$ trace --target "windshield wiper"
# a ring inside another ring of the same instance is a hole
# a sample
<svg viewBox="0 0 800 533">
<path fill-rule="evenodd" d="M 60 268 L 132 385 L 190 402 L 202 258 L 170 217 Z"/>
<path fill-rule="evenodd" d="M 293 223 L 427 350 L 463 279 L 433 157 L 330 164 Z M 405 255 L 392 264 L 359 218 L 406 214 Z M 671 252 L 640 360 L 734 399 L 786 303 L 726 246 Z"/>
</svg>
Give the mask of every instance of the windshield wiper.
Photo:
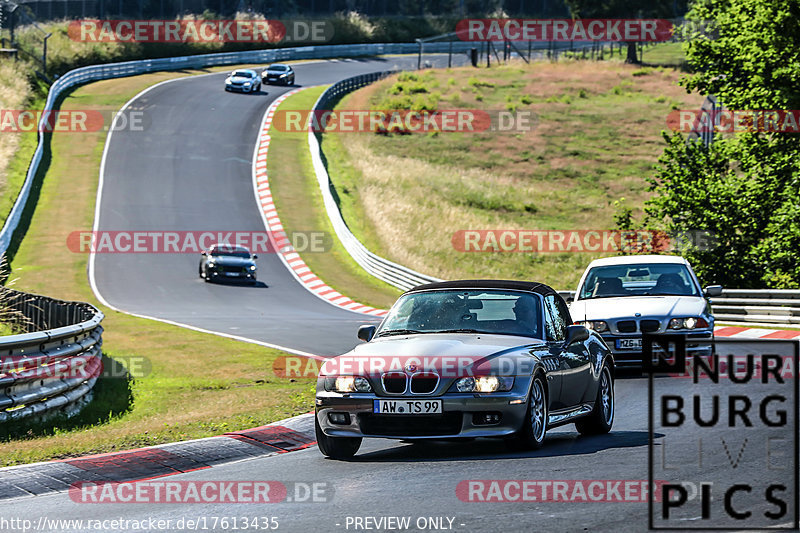
<svg viewBox="0 0 800 533">
<path fill-rule="evenodd" d="M 385 330 L 378 333 L 377 337 L 384 336 L 394 335 L 407 334 L 417 334 L 423 332 L 411 329 L 392 329 L 390 330 Z"/>
<path fill-rule="evenodd" d="M 474 329 L 466 328 L 461 328 L 459 329 L 453 329 L 436 331 L 436 333 L 487 333 L 485 332 Z"/>
</svg>

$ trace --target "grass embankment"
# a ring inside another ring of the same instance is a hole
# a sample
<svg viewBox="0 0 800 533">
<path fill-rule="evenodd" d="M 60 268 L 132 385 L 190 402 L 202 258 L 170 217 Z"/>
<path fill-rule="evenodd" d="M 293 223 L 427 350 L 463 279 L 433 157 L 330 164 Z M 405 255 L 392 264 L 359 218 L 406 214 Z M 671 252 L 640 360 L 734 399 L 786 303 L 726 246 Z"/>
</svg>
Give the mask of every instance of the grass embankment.
<svg viewBox="0 0 800 533">
<path fill-rule="evenodd" d="M 683 47 L 685 43 L 681 42 L 668 42 L 650 45 L 644 47 L 642 55 L 642 62 L 649 65 L 674 66 L 674 67 L 687 68 L 686 61 L 686 55 Z"/>
<path fill-rule="evenodd" d="M 0 126 L 0 228 L 4 223 L 23 184 L 26 170 L 37 143 L 37 132 L 15 132 L 12 124 L 3 122 Z M 43 105 L 41 97 L 37 99 L 27 77 L 24 63 L 4 59 L 0 64 L 0 109 L 6 114 L 15 110 L 21 110 Z M 10 114 L 2 118 L 8 119 L 13 118 Z"/>
<path fill-rule="evenodd" d="M 394 303 L 400 291 L 378 280 L 365 272 L 350 256 L 335 236 L 324 206 L 318 183 L 313 169 L 308 144 L 308 133 L 281 132 L 273 125 L 270 131 L 270 143 L 268 159 L 268 174 L 275 204 L 285 230 L 290 234 L 295 231 L 324 231 L 334 238 L 331 250 L 321 253 L 308 252 L 300 254 L 309 268 L 331 287 L 363 304 L 386 309 Z M 320 87 L 305 90 L 286 99 L 281 105 L 281 109 L 292 110 L 309 110 L 325 88 Z"/>
<path fill-rule="evenodd" d="M 367 109 L 427 108 L 532 111 L 539 117 L 532 131 L 508 133 L 444 133 L 379 135 L 371 133 L 325 133 L 322 145 L 347 224 L 371 251 L 420 271 L 447 279 L 468 277 L 542 280 L 560 289 L 573 288 L 587 263 L 600 254 L 582 253 L 465 253 L 455 250 L 451 240 L 455 231 L 467 229 L 614 229 L 615 202 L 621 199 L 637 213 L 648 195 L 646 179 L 663 148 L 660 131 L 666 128 L 666 117 L 674 109 L 699 108 L 701 98 L 688 95 L 676 83 L 680 73 L 671 69 L 642 68 L 615 62 L 566 61 L 557 63 L 512 64 L 493 68 L 489 71 L 466 68 L 399 74 L 348 95 L 336 108 Z"/>
<path fill-rule="evenodd" d="M 86 281 L 87 255 L 69 252 L 65 240 L 71 231 L 91 228 L 101 156 L 106 132 L 53 134 L 45 159 L 50 162 L 28 230 L 12 262 L 13 276 L 19 278 L 14 288 L 61 298 L 92 302 L 106 314 L 103 352 L 107 355 L 106 367 L 121 372 L 125 366 L 132 376 L 100 380 L 95 388 L 95 400 L 74 418 L 46 424 L 13 426 L 11 434 L 0 435 L 0 466 L 121 449 L 220 434 L 226 431 L 248 428 L 307 411 L 313 407 L 313 386 L 306 381 L 295 383 L 272 376 L 272 361 L 283 352 L 129 316 L 98 305 Z M 117 110 L 135 94 L 156 82 L 189 74 L 185 72 L 156 74 L 98 82 L 77 89 L 64 100 L 62 109 Z"/>
</svg>

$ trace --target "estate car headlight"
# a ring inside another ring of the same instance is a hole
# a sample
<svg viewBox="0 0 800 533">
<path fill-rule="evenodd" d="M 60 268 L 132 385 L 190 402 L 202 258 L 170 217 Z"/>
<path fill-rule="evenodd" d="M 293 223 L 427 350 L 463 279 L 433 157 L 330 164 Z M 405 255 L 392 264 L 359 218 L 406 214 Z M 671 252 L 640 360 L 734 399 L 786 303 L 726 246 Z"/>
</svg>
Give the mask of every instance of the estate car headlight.
<svg viewBox="0 0 800 533">
<path fill-rule="evenodd" d="M 670 320 L 668 327 L 670 329 L 676 330 L 681 329 L 689 329 L 689 330 L 708 327 L 708 323 L 703 317 L 689 317 L 685 318 L 674 318 Z"/>
<path fill-rule="evenodd" d="M 594 321 L 583 321 L 576 323 L 582 325 L 585 327 L 593 330 L 600 333 L 610 330 L 606 321 L 598 320 Z"/>
<path fill-rule="evenodd" d="M 257 265 L 250 265 L 249 269 L 252 271 L 255 271 L 257 267 L 255 266 Z"/>
<path fill-rule="evenodd" d="M 330 390 L 341 393 L 362 392 L 371 392 L 372 390 L 370 383 L 366 378 L 353 376 L 339 376 L 334 379 L 329 378 L 325 380 L 326 390 Z"/>
<path fill-rule="evenodd" d="M 453 389 L 458 392 L 474 392 L 487 393 L 501 391 L 509 391 L 513 386 L 514 380 L 514 376 L 482 376 L 480 377 L 464 377 L 457 380 L 453 386 Z"/>
</svg>

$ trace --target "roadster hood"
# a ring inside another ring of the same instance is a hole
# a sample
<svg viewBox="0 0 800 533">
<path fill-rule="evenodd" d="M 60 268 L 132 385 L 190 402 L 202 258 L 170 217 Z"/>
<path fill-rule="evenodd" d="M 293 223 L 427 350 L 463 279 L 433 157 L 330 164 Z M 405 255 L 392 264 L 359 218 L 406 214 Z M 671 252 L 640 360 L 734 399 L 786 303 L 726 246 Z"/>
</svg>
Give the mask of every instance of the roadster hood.
<svg viewBox="0 0 800 533">
<path fill-rule="evenodd" d="M 505 335 L 473 334 L 433 334 L 401 335 L 377 339 L 358 346 L 350 352 L 331 359 L 329 364 L 322 367 L 322 374 L 378 374 L 388 371 L 404 371 L 408 365 L 413 365 L 415 371 L 433 371 L 448 376 L 465 375 L 464 371 L 469 368 L 476 369 L 498 368 L 492 361 L 502 356 L 517 357 L 534 347 L 542 347 L 543 341 L 534 338 Z"/>
</svg>

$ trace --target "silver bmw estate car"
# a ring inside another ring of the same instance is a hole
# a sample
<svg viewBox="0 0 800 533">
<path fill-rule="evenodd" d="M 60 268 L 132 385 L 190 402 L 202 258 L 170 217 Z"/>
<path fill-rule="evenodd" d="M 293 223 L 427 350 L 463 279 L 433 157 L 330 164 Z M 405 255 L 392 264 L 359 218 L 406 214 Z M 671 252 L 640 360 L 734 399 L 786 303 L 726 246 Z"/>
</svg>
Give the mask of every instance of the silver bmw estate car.
<svg viewBox="0 0 800 533">
<path fill-rule="evenodd" d="M 603 258 L 591 262 L 581 278 L 570 310 L 573 320 L 599 333 L 614 353 L 616 365 L 637 367 L 642 365 L 642 337 L 643 333 L 685 335 L 687 356 L 710 356 L 714 337 L 714 319 L 707 297 L 720 295 L 723 288 L 717 284 L 702 288 L 688 261 L 682 257 L 663 255 L 637 255 Z"/>
<path fill-rule="evenodd" d="M 365 437 L 405 439 L 476 437 L 504 437 L 511 446 L 535 449 L 543 445 L 547 429 L 573 422 L 582 434 L 606 433 L 611 429 L 614 415 L 614 359 L 600 335 L 572 322 L 566 303 L 556 291 L 544 284 L 529 282 L 472 280 L 434 283 L 415 287 L 401 296 L 379 326 L 362 326 L 357 335 L 365 342 L 346 354 L 327 360 L 321 367 L 316 390 L 316 436 L 321 453 L 340 460 L 354 456 Z"/>
</svg>

